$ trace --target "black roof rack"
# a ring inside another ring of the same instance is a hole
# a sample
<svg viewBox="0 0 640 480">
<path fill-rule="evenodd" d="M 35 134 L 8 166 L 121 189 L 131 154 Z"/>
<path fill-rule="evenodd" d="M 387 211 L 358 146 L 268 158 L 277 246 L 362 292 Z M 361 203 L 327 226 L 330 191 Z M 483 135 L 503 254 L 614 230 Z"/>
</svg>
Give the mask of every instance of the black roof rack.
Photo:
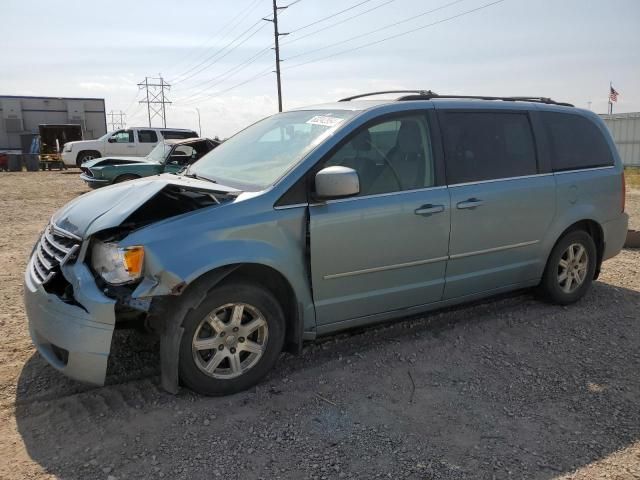
<svg viewBox="0 0 640 480">
<path fill-rule="evenodd" d="M 366 93 L 344 98 L 339 100 L 340 102 L 344 102 L 353 100 L 365 97 L 393 93 L 409 93 L 416 94 L 422 96 L 437 95 L 430 90 L 389 90 L 387 91 L 381 91 Z"/>
<path fill-rule="evenodd" d="M 566 102 L 559 102 L 547 97 L 528 97 L 524 96 L 504 97 L 481 96 L 461 95 L 440 95 L 430 90 L 393 90 L 389 91 L 384 91 L 367 93 L 345 98 L 339 101 L 348 101 L 369 96 L 392 93 L 410 93 L 410 95 L 405 95 L 396 99 L 396 101 L 423 100 L 430 100 L 435 98 L 446 99 L 473 99 L 482 100 L 505 101 L 516 102 L 520 101 L 529 102 L 549 104 L 563 106 L 574 107 L 574 105 Z"/>
</svg>

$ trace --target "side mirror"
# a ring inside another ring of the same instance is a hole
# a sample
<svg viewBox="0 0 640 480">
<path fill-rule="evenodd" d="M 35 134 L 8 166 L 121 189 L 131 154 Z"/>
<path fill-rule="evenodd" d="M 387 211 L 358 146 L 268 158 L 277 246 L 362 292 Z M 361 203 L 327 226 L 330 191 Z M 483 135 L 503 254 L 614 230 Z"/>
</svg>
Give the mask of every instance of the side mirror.
<svg viewBox="0 0 640 480">
<path fill-rule="evenodd" d="M 342 166 L 331 166 L 323 169 L 318 172 L 315 177 L 315 182 L 316 196 L 320 199 L 325 199 L 342 198 L 356 195 L 360 192 L 359 177 L 357 172 L 353 169 Z"/>
<path fill-rule="evenodd" d="M 116 139 L 115 137 L 112 137 L 108 138 L 108 143 L 116 143 Z"/>
</svg>

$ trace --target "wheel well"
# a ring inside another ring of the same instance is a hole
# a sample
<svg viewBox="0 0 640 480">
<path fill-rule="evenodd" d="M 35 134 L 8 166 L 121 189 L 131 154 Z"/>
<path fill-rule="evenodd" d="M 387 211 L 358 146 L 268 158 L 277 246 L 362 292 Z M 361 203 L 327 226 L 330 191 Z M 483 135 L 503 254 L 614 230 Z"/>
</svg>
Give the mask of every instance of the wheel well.
<svg viewBox="0 0 640 480">
<path fill-rule="evenodd" d="M 244 281 L 258 284 L 267 289 L 276 297 L 284 312 L 286 325 L 285 350 L 291 353 L 299 353 L 302 346 L 302 329 L 296 296 L 290 283 L 280 272 L 266 265 L 251 263 L 230 265 L 219 268 L 204 274 L 189 285 L 188 289 L 192 289 L 198 285 L 205 286 L 209 289 L 219 283 Z"/>
<path fill-rule="evenodd" d="M 94 153 L 97 155 L 96 158 L 102 157 L 99 151 L 93 150 L 83 150 L 79 152 L 78 153 L 76 157 L 76 162 L 80 167 L 80 160 L 83 154 L 90 153 Z"/>
<path fill-rule="evenodd" d="M 122 178 L 127 177 L 132 180 L 134 179 L 141 178 L 139 175 L 129 173 L 125 173 L 118 176 L 113 180 L 113 183 L 118 183 Z"/>
<path fill-rule="evenodd" d="M 270 291 L 276 298 L 280 304 L 285 315 L 286 328 L 285 345 L 285 350 L 293 353 L 297 353 L 301 347 L 302 329 L 299 320 L 299 315 L 296 297 L 292 287 L 286 278 L 278 271 L 270 267 L 259 264 L 241 264 L 222 281 L 239 281 L 243 280 L 257 283 Z"/>
<path fill-rule="evenodd" d="M 580 230 L 587 232 L 592 238 L 596 246 L 597 258 L 596 269 L 594 279 L 597 279 L 599 275 L 604 251 L 604 236 L 602 228 L 595 220 L 586 219 L 574 223 L 562 232 L 556 243 L 569 232 Z"/>
</svg>

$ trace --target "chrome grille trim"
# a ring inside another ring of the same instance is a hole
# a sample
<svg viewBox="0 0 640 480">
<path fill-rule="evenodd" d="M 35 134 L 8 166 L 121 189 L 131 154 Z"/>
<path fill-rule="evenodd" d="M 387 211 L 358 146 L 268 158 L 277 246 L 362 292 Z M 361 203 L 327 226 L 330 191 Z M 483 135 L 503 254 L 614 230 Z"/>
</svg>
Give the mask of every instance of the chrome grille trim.
<svg viewBox="0 0 640 480">
<path fill-rule="evenodd" d="M 43 233 L 31 259 L 31 270 L 34 280 L 38 283 L 43 284 L 51 280 L 59 268 L 75 258 L 80 248 L 80 238 L 50 223 Z"/>
</svg>

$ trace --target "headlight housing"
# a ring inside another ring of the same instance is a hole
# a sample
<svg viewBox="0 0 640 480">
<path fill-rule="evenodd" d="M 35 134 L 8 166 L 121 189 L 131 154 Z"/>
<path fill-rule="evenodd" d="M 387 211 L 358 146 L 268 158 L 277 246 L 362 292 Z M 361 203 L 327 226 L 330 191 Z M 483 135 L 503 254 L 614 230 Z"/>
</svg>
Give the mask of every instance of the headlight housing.
<svg viewBox="0 0 640 480">
<path fill-rule="evenodd" d="M 108 283 L 114 285 L 120 285 L 130 283 L 135 281 L 141 277 L 144 263 L 144 248 L 140 246 L 121 247 L 117 244 L 108 242 L 94 241 L 91 254 L 91 261 L 93 269 Z"/>
</svg>

